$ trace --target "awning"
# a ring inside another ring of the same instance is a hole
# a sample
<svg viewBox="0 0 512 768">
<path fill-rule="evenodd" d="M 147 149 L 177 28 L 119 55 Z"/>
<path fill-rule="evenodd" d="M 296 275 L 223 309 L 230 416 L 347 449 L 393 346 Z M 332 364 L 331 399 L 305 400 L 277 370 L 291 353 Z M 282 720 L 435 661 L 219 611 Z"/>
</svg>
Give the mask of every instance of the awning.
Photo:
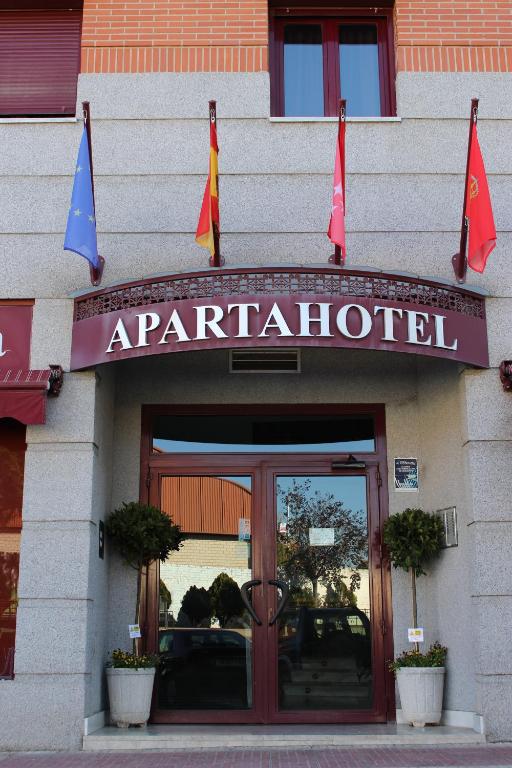
<svg viewBox="0 0 512 768">
<path fill-rule="evenodd" d="M 0 418 L 9 417 L 27 425 L 32 424 L 44 424 L 46 419 L 46 404 L 47 396 L 58 396 L 62 385 L 63 373 L 61 366 L 51 366 L 47 369 L 41 370 L 0 370 Z"/>
</svg>

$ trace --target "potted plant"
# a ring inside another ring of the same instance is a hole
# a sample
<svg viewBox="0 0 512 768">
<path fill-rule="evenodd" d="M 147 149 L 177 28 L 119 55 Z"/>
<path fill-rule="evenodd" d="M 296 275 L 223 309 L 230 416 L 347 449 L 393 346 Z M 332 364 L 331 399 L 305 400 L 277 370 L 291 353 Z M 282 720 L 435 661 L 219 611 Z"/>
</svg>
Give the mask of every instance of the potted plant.
<svg viewBox="0 0 512 768">
<path fill-rule="evenodd" d="M 407 721 L 418 727 L 423 727 L 427 724 L 439 724 L 441 717 L 445 667 L 444 666 L 447 649 L 436 642 L 426 653 L 420 653 L 418 642 L 413 651 L 405 651 L 389 667 L 396 675 L 402 710 Z M 395 568 L 402 568 L 410 573 L 412 600 L 412 627 L 417 628 L 417 603 L 416 578 L 425 573 L 424 565 L 438 555 L 442 547 L 444 530 L 442 522 L 439 518 L 420 509 L 407 508 L 401 513 L 393 515 L 383 525 L 383 540 L 387 548 L 391 562 Z"/>
<path fill-rule="evenodd" d="M 156 560 L 165 561 L 171 551 L 180 549 L 183 538 L 180 527 L 173 524 L 171 518 L 156 507 L 138 502 L 124 503 L 108 517 L 105 528 L 109 538 L 119 551 L 126 564 L 137 571 L 137 585 L 134 624 L 139 626 L 142 578 L 149 565 Z M 119 727 L 127 727 L 131 724 L 145 726 L 149 717 L 155 670 L 159 657 L 140 654 L 137 641 L 133 639 L 132 653 L 116 648 L 107 667 L 107 680 L 109 696 L 111 720 Z"/>
</svg>

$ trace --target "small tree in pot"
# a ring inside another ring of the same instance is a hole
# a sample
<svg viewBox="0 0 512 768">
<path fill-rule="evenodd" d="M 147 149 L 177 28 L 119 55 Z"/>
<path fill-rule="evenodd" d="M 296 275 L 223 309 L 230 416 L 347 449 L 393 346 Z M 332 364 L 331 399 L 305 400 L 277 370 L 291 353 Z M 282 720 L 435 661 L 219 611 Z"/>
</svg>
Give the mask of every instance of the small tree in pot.
<svg viewBox="0 0 512 768">
<path fill-rule="evenodd" d="M 106 533 L 123 558 L 126 564 L 137 571 L 137 585 L 134 623 L 139 625 L 142 581 L 143 576 L 150 564 L 157 560 L 165 561 L 171 552 L 179 549 L 183 539 L 180 527 L 173 524 L 171 518 L 156 507 L 138 502 L 124 503 L 109 516 L 106 522 Z M 127 727 L 131 724 L 145 725 L 149 716 L 157 657 L 138 654 L 137 640 L 133 638 L 133 649 L 131 653 L 116 649 L 112 654 L 112 658 L 107 669 L 107 678 L 110 702 L 111 718 L 119 727 Z"/>
<path fill-rule="evenodd" d="M 446 649 L 436 642 L 426 653 L 420 653 L 418 643 L 415 643 L 415 648 L 400 655 L 390 666 L 396 675 L 403 712 L 407 720 L 416 726 L 422 727 L 427 723 L 439 723 L 441 718 Z M 401 513 L 391 516 L 383 525 L 383 540 L 387 548 L 393 566 L 408 571 L 411 579 L 412 607 L 412 626 L 417 628 L 417 601 L 416 578 L 421 575 L 425 575 L 424 566 L 431 560 L 438 556 L 442 548 L 444 531 L 442 521 L 437 517 L 421 510 L 408 508 Z"/>
</svg>

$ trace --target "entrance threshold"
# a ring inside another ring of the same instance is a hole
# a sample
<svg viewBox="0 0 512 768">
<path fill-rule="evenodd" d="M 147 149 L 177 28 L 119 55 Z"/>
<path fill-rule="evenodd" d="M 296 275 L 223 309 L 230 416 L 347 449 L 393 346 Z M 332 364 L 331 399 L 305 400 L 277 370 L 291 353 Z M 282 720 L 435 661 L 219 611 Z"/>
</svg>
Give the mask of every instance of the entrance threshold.
<svg viewBox="0 0 512 768">
<path fill-rule="evenodd" d="M 268 749 L 273 748 L 304 749 L 334 747 L 362 747 L 392 745 L 422 746 L 429 745 L 439 746 L 450 744 L 469 745 L 485 743 L 485 736 L 470 729 L 450 726 L 436 726 L 424 728 L 414 728 L 408 725 L 390 723 L 386 724 L 336 725 L 150 725 L 145 728 L 131 727 L 125 730 L 110 726 L 101 729 L 83 738 L 83 750 L 88 751 L 153 750 L 184 750 L 188 751 L 233 748 Z"/>
</svg>

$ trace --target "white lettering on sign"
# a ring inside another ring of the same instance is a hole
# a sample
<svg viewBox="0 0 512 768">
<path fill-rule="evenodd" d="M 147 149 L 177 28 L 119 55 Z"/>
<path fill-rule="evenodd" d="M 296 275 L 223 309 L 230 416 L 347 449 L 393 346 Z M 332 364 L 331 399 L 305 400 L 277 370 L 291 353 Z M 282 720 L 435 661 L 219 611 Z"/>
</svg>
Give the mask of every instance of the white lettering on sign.
<svg viewBox="0 0 512 768">
<path fill-rule="evenodd" d="M 210 329 L 217 338 L 227 338 L 227 334 L 220 328 L 219 324 L 225 315 L 221 307 L 214 305 L 198 306 L 194 308 L 197 316 L 197 332 L 194 340 L 205 340 L 212 337 L 208 336 L 206 332 L 207 328 Z M 209 320 L 206 317 L 208 309 L 212 311 L 213 315 Z"/>
<path fill-rule="evenodd" d="M 175 340 L 178 342 L 190 341 L 190 338 L 187 334 L 181 319 L 176 309 L 172 313 L 164 332 L 158 344 L 168 344 L 167 336 L 171 334 L 176 334 L 177 339 Z"/>
<path fill-rule="evenodd" d="M 281 311 L 276 303 L 274 303 L 265 323 L 262 331 L 259 335 L 259 337 L 265 337 L 270 335 L 267 332 L 268 328 L 277 328 L 279 332 L 278 336 L 284 336 L 289 337 L 294 335 L 289 328 Z"/>
<path fill-rule="evenodd" d="M 125 327 L 123 322 L 120 317 L 115 328 L 109 345 L 106 351 L 108 353 L 115 351 L 113 347 L 115 343 L 116 344 L 121 344 L 121 350 L 129 349 L 134 348 L 130 341 Z"/>
<path fill-rule="evenodd" d="M 2 357 L 10 351 L 9 349 L 4 350 L 3 347 L 3 335 L 0 331 L 0 357 Z"/>
<path fill-rule="evenodd" d="M 260 303 L 243 302 L 230 304 L 225 309 L 218 305 L 201 305 L 192 307 L 186 315 L 175 306 L 167 317 L 156 311 L 140 313 L 130 317 L 118 318 L 106 351 L 108 353 L 158 345 L 232 338 L 242 339 L 275 337 L 316 338 L 331 338 L 335 336 L 334 331 L 351 340 L 365 339 L 373 330 L 382 342 L 430 346 L 455 352 L 458 347 L 458 338 L 447 338 L 444 315 L 386 306 L 374 306 L 372 315 L 365 306 L 355 303 L 346 304 L 336 312 L 330 302 L 297 302 L 284 313 L 276 300 L 270 310 L 262 310 Z M 10 350 L 3 350 L 3 338 L 0 332 L 0 358 Z M 155 337 L 155 333 L 161 326 L 165 329 Z"/>
<path fill-rule="evenodd" d="M 348 304 L 340 309 L 337 315 L 336 323 L 338 328 L 342 335 L 346 336 L 347 338 L 358 339 L 368 336 L 372 329 L 372 319 L 370 314 L 366 308 L 356 304 Z M 353 334 L 348 330 L 347 321 L 348 312 L 352 309 L 356 310 L 359 313 L 361 329 L 359 334 Z"/>
<path fill-rule="evenodd" d="M 383 311 L 384 325 L 384 334 L 381 340 L 385 341 L 396 342 L 397 340 L 394 335 L 394 327 L 393 314 L 395 313 L 400 320 L 403 316 L 403 312 L 402 309 L 391 307 L 375 306 L 374 311 L 375 317 L 379 311 Z"/>
<path fill-rule="evenodd" d="M 425 345 L 431 345 L 431 336 L 424 340 L 420 339 L 420 336 L 424 336 L 425 332 L 425 322 L 428 322 L 430 316 L 426 313 L 409 310 L 405 310 L 407 314 L 408 328 L 408 337 L 405 343 Z"/>
<path fill-rule="evenodd" d="M 444 326 L 444 322 L 446 317 L 442 315 L 434 315 L 436 342 L 433 346 L 450 350 L 457 350 L 458 342 L 456 338 L 451 345 L 445 344 Z"/>
<path fill-rule="evenodd" d="M 154 312 L 149 312 L 145 313 L 137 314 L 138 322 L 138 341 L 136 345 L 137 348 L 146 346 L 150 346 L 150 344 L 147 340 L 147 336 L 149 332 L 155 330 L 160 324 L 160 316 Z"/>
<path fill-rule="evenodd" d="M 335 335 L 330 332 L 330 316 L 329 311 L 332 304 L 323 303 L 296 302 L 299 309 L 300 326 L 299 337 L 309 337 L 314 336 L 329 337 Z M 311 323 L 320 323 L 319 333 L 315 334 L 311 333 Z M 311 317 L 310 307 L 319 307 L 319 317 Z"/>
<path fill-rule="evenodd" d="M 238 309 L 238 332 L 235 336 L 235 338 L 250 338 L 251 336 L 249 332 L 249 309 L 255 309 L 259 314 L 260 305 L 255 303 L 247 303 L 245 304 L 228 304 L 227 311 L 229 316 L 233 309 Z"/>
</svg>

